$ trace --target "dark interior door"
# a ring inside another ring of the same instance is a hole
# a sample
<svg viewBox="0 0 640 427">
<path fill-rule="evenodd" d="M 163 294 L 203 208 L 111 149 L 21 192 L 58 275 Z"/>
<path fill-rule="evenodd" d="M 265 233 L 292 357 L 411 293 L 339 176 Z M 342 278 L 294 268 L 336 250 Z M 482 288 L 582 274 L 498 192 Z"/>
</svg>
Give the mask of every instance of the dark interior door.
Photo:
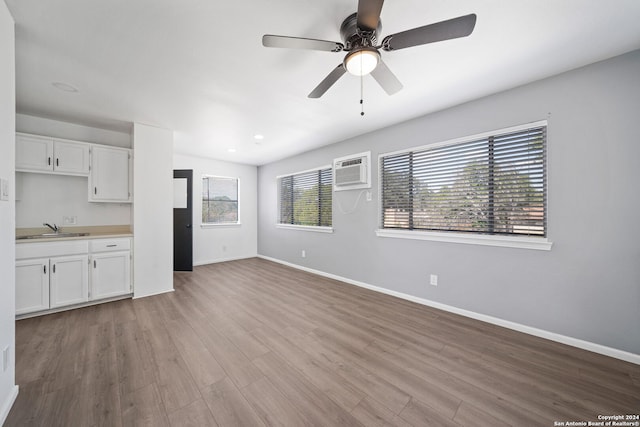
<svg viewBox="0 0 640 427">
<path fill-rule="evenodd" d="M 192 271 L 193 267 L 193 242 L 192 229 L 193 215 L 192 190 L 193 170 L 174 170 L 174 207 L 173 211 L 174 221 L 174 271 Z"/>
</svg>

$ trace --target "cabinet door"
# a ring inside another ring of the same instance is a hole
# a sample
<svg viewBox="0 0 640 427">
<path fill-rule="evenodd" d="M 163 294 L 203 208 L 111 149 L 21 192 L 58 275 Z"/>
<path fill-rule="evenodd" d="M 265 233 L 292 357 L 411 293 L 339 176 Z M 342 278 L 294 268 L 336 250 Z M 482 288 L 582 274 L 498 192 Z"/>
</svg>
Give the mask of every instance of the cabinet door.
<svg viewBox="0 0 640 427">
<path fill-rule="evenodd" d="M 131 293 L 130 284 L 130 251 L 122 251 L 120 252 L 109 252 L 94 254 L 92 256 L 91 291 L 91 299 L 94 300 L 116 296 Z"/>
<path fill-rule="evenodd" d="M 70 174 L 87 175 L 89 172 L 89 145 L 85 143 L 72 142 L 68 141 L 54 140 L 54 171 Z"/>
<path fill-rule="evenodd" d="M 50 296 L 51 308 L 59 307 L 88 301 L 88 255 L 77 255 L 50 258 Z"/>
<path fill-rule="evenodd" d="M 22 314 L 49 309 L 49 258 L 42 258 L 40 259 L 22 260 L 16 261 L 16 314 Z"/>
<path fill-rule="evenodd" d="M 49 171 L 53 171 L 53 140 L 50 138 L 26 135 L 16 134 L 16 170 Z"/>
<path fill-rule="evenodd" d="M 130 165 L 130 150 L 126 149 L 92 146 L 89 195 L 89 201 L 106 202 L 127 202 L 131 201 L 131 186 Z"/>
</svg>

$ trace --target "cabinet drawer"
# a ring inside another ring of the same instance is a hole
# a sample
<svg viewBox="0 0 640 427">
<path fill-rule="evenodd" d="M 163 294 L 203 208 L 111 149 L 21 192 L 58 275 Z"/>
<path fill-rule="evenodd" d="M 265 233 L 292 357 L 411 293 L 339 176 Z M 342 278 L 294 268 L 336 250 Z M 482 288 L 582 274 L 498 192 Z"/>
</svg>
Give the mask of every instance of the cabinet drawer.
<svg viewBox="0 0 640 427">
<path fill-rule="evenodd" d="M 130 250 L 131 244 L 131 239 L 127 238 L 116 238 L 114 239 L 100 239 L 90 240 L 89 247 L 91 252 L 98 252 L 117 251 Z"/>
<path fill-rule="evenodd" d="M 88 242 L 85 240 L 75 240 L 73 241 L 67 241 L 28 243 L 21 243 L 16 245 L 16 259 L 40 258 L 58 256 L 80 254 L 86 254 L 88 251 Z"/>
</svg>

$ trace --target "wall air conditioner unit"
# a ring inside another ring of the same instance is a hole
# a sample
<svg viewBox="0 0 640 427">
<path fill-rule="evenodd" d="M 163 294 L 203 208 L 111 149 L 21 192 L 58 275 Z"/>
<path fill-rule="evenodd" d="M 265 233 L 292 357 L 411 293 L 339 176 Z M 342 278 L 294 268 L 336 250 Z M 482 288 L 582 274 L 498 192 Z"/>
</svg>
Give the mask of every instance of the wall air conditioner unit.
<svg viewBox="0 0 640 427">
<path fill-rule="evenodd" d="M 371 188 L 371 166 L 370 168 L 371 151 L 334 159 L 333 166 L 334 191 L 338 191 L 367 188 Z"/>
</svg>

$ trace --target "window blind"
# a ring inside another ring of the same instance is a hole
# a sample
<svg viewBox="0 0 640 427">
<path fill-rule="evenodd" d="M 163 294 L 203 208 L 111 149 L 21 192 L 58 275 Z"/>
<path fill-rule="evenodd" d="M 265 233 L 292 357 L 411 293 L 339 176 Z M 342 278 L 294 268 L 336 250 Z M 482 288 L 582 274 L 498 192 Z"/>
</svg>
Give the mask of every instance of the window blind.
<svg viewBox="0 0 640 427">
<path fill-rule="evenodd" d="M 312 226 L 332 226 L 332 168 L 326 168 L 280 177 L 279 182 L 279 210 L 280 214 L 279 223 L 284 224 Z"/>
<path fill-rule="evenodd" d="M 521 235 L 546 237 L 546 126 L 535 127 L 458 143 L 392 154 L 380 158 L 382 189 L 382 228 L 397 229 L 465 232 L 504 235 Z"/>
</svg>

